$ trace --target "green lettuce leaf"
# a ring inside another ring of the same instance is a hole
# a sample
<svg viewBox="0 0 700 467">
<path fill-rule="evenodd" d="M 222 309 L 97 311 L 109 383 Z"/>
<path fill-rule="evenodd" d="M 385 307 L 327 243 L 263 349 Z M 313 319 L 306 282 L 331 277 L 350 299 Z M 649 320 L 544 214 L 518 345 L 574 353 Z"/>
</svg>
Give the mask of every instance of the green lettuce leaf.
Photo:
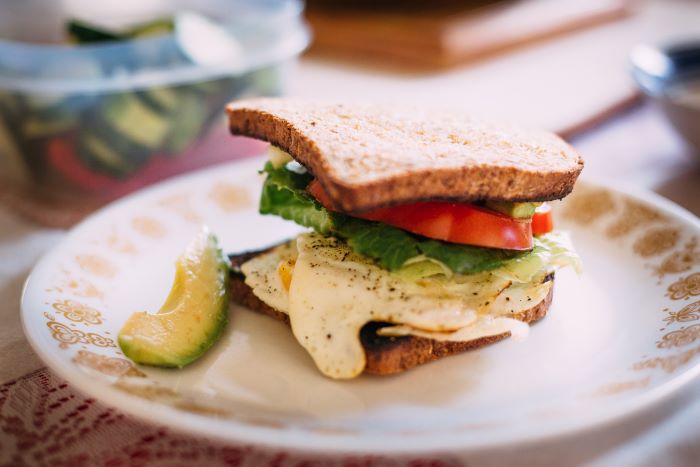
<svg viewBox="0 0 700 467">
<path fill-rule="evenodd" d="M 309 174 L 297 174 L 282 167 L 275 169 L 272 164 L 268 162 L 263 170 L 267 175 L 261 194 L 259 211 L 263 214 L 273 214 L 295 222 L 303 226 L 312 228 L 325 235 L 330 234 L 333 223 L 331 214 L 310 195 L 304 190 L 313 177 Z"/>
<path fill-rule="evenodd" d="M 426 240 L 421 242 L 420 247 L 421 252 L 427 257 L 434 259 L 444 264 L 453 271 L 459 273 L 472 273 L 490 270 L 498 268 L 505 264 L 510 259 L 528 255 L 529 252 L 513 252 L 515 251 L 479 247 L 449 243 L 435 240 Z"/>
<path fill-rule="evenodd" d="M 383 267 L 391 271 L 398 269 L 408 260 L 420 254 L 419 243 L 414 236 L 400 229 L 376 222 L 368 221 L 335 213 L 334 217 L 336 221 L 333 230 L 334 234 L 345 239 L 355 252 L 374 259 Z"/>
<path fill-rule="evenodd" d="M 425 238 L 388 225 L 328 211 L 309 194 L 305 191 L 313 176 L 307 173 L 301 174 L 289 170 L 282 166 L 276 168 L 268 162 L 263 170 L 267 175 L 260 201 L 260 213 L 265 214 L 275 214 L 326 235 L 332 235 L 345 239 L 355 252 L 372 258 L 383 267 L 391 271 L 399 270 L 410 259 L 422 256 L 441 263 L 457 274 L 470 274 L 499 268 L 511 259 L 528 256 L 528 252 L 520 253 L 511 251 L 454 244 Z"/>
<path fill-rule="evenodd" d="M 529 283 L 537 276 L 551 267 L 571 267 L 580 275 L 582 271 L 581 261 L 572 246 L 568 235 L 564 232 L 554 232 L 535 237 L 534 242 L 535 246 L 527 255 L 523 255 L 507 262 L 501 267 L 493 272 L 495 275 L 514 282 Z"/>
</svg>

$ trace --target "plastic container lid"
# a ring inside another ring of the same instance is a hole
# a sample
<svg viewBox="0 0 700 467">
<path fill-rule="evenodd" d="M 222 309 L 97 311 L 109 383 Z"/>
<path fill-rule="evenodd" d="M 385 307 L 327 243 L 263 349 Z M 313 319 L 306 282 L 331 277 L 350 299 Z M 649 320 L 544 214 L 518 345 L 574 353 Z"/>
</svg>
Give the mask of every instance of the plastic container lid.
<svg viewBox="0 0 700 467">
<path fill-rule="evenodd" d="M 0 90 L 33 93 L 105 93 L 162 86 L 173 86 L 240 74 L 280 63 L 300 53 L 309 43 L 310 33 L 301 16 L 303 5 L 299 0 L 211 0 L 198 3 L 196 10 L 179 12 L 175 17 L 175 32 L 164 36 L 92 45 L 37 44 L 0 39 Z"/>
</svg>

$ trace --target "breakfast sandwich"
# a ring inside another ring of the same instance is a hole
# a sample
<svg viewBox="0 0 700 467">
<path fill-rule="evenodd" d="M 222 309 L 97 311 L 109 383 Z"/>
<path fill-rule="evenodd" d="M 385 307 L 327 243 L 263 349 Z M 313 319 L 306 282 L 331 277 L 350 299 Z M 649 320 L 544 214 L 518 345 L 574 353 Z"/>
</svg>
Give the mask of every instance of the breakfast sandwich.
<svg viewBox="0 0 700 467">
<path fill-rule="evenodd" d="M 231 294 L 234 302 L 284 321 L 324 375 L 342 380 L 364 373 L 390 374 L 513 336 L 525 337 L 531 323 L 544 317 L 551 303 L 556 268 L 581 265 L 565 233 L 554 230 L 549 202 L 569 195 L 583 167 L 583 160 L 570 146 L 554 134 L 493 124 L 462 115 L 374 105 L 345 105 L 287 99 L 254 99 L 231 103 L 227 108 L 231 132 L 270 142 L 269 159 L 261 170 L 265 174 L 259 212 L 288 219 L 310 229 L 296 238 L 262 251 L 231 256 Z"/>
</svg>

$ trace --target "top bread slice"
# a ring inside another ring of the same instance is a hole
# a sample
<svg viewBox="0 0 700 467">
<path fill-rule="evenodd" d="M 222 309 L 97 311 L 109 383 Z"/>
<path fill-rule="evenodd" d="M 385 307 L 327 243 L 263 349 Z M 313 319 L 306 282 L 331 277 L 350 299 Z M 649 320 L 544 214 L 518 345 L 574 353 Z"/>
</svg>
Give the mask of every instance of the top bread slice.
<svg viewBox="0 0 700 467">
<path fill-rule="evenodd" d="M 526 201 L 544 201 L 562 198 L 570 192 L 583 167 L 583 161 L 573 148 L 552 133 L 498 125 L 463 115 L 414 109 L 398 109 L 390 106 L 327 103 L 283 98 L 261 98 L 233 102 L 227 106 L 231 133 L 263 139 L 283 149 L 312 172 L 324 188 L 335 207 L 347 212 L 356 212 L 394 204 L 431 199 Z"/>
</svg>

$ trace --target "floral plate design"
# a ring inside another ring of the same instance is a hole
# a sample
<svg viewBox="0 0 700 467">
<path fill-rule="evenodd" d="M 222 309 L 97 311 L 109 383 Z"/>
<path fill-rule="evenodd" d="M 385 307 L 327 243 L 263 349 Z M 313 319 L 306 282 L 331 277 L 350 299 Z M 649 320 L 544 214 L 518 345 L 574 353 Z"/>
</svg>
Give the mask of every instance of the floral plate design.
<svg viewBox="0 0 700 467">
<path fill-rule="evenodd" d="M 235 442 L 300 451 L 391 455 L 468 452 L 473 449 L 544 439 L 588 429 L 628 416 L 669 396 L 700 373 L 700 220 L 656 194 L 627 192 L 579 181 L 573 194 L 554 206 L 557 228 L 569 230 L 586 269 L 580 278 L 568 269 L 557 274 L 554 302 L 546 318 L 533 326 L 529 337 L 521 342 L 508 340 L 483 349 L 448 358 L 393 377 L 364 376 L 352 381 L 333 381 L 322 376 L 283 324 L 233 305 L 225 337 L 201 360 L 182 370 L 165 370 L 136 366 L 124 357 L 116 343 L 118 331 L 132 311 L 156 311 L 169 291 L 176 258 L 203 223 L 218 235 L 225 252 L 239 252 L 273 244 L 302 230 L 293 224 L 257 213 L 262 158 L 253 158 L 180 177 L 122 199 L 85 220 L 36 265 L 26 284 L 22 301 L 22 317 L 27 338 L 49 367 L 79 390 L 130 414 L 189 432 Z"/>
</svg>

